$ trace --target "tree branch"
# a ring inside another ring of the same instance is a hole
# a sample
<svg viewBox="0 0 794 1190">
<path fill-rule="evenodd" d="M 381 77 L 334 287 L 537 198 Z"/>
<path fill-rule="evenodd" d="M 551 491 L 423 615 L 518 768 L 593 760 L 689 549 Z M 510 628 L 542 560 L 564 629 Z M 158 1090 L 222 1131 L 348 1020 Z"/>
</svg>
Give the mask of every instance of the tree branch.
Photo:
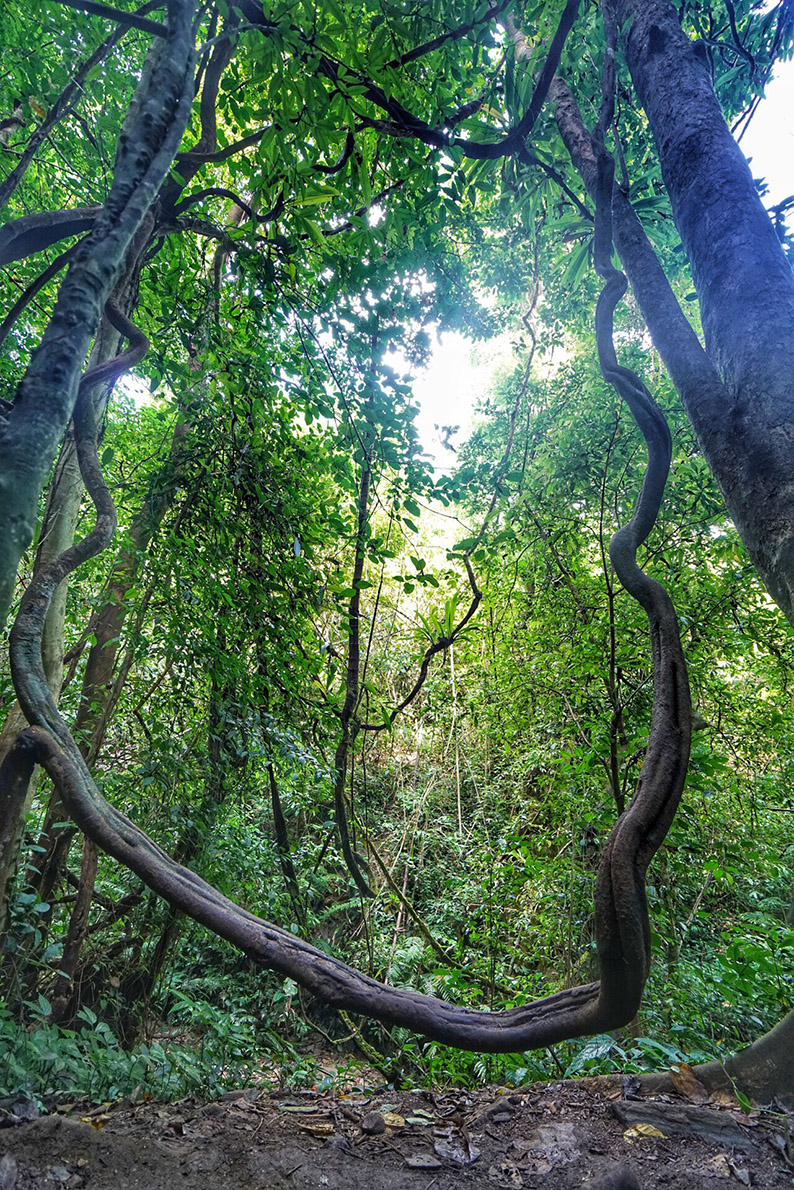
<svg viewBox="0 0 794 1190">
<path fill-rule="evenodd" d="M 168 40 L 157 40 L 150 51 L 122 129 L 113 181 L 106 205 L 99 211 L 90 234 L 73 261 L 62 284 L 53 314 L 19 387 L 14 407 L 0 436 L 0 624 L 4 623 L 12 599 L 18 561 L 31 541 L 40 493 L 76 401 L 79 373 L 103 309 L 133 239 L 154 202 L 170 166 L 188 120 L 193 96 L 194 53 L 192 22 L 194 4 L 189 0 L 170 0 Z"/>
<path fill-rule="evenodd" d="M 64 239 L 91 230 L 102 207 L 97 206 L 58 211 L 33 213 L 7 223 L 0 228 L 0 268 L 39 252 Z"/>
<path fill-rule="evenodd" d="M 56 2 L 75 9 L 111 20 L 125 27 L 133 27 L 162 38 L 166 38 L 168 34 L 167 27 L 161 23 L 149 20 L 139 14 L 117 9 L 98 0 L 56 0 Z M 149 7 L 157 7 L 163 5 L 152 5 Z"/>
<path fill-rule="evenodd" d="M 362 731 L 379 732 L 391 727 L 400 713 L 407 708 L 420 692 L 427 678 L 430 663 L 433 657 L 453 645 L 476 611 L 482 599 L 482 593 L 477 585 L 475 576 L 468 557 L 463 559 L 472 593 L 472 599 L 468 609 L 460 621 L 452 630 L 448 636 L 443 636 L 436 641 L 426 650 L 421 663 L 419 673 L 413 687 L 408 694 L 388 715 L 388 724 L 361 722 L 357 725 Z"/>
<path fill-rule="evenodd" d="M 450 41 L 460 40 L 479 25 L 489 23 L 501 14 L 507 7 L 510 0 L 499 0 L 499 2 L 488 8 L 480 17 L 476 17 L 469 21 L 416 47 L 386 64 L 386 68 L 396 68 L 404 66 L 434 51 Z"/>
<path fill-rule="evenodd" d="M 82 241 L 78 242 L 57 256 L 44 271 L 29 284 L 11 308 L 0 326 L 0 345 L 4 341 L 15 323 L 27 306 L 46 284 L 56 276 L 75 255 Z"/>
<path fill-rule="evenodd" d="M 323 53 L 314 69 L 344 93 L 345 76 L 349 75 L 360 89 L 362 97 L 386 113 L 392 123 L 382 126 L 391 134 L 411 136 L 436 149 L 458 148 L 467 157 L 478 160 L 495 160 L 516 152 L 524 142 L 538 118 L 559 63 L 566 39 L 577 17 L 580 0 L 567 0 L 527 109 L 518 124 L 499 141 L 487 143 L 473 142 L 432 127 L 412 113 L 397 100 L 391 97 L 378 85 L 359 71 L 354 71 Z M 273 31 L 273 25 L 257 12 L 253 0 L 238 1 L 237 6 L 251 22 L 269 33 Z M 310 38 L 302 37 L 305 44 L 310 45 Z"/>
<path fill-rule="evenodd" d="M 93 68 L 102 62 L 128 30 L 128 26 L 121 26 L 110 34 L 77 70 L 75 74 L 49 109 L 41 124 L 32 133 L 18 163 L 0 186 L 0 211 L 5 206 L 21 181 L 38 149 L 58 122 L 66 115 L 73 111 L 83 94 L 83 85 Z M 144 13 L 159 5 L 159 0 L 150 0 L 131 15 L 142 17 Z"/>
<path fill-rule="evenodd" d="M 676 387 L 686 402 L 704 410 L 722 408 L 727 398 L 722 382 L 681 307 L 652 246 L 628 197 L 621 188 L 617 188 L 612 196 L 615 244 L 654 342 Z M 549 90 L 555 117 L 563 141 L 590 194 L 594 197 L 597 187 L 597 161 L 591 138 L 569 87 L 558 75 Z"/>
</svg>

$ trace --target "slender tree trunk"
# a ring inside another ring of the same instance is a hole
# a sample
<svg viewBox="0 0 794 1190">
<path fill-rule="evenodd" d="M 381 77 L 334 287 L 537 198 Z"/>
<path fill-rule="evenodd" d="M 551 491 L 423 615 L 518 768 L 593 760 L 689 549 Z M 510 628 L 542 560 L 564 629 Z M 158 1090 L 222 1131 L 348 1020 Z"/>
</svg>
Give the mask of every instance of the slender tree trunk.
<svg viewBox="0 0 794 1190">
<path fill-rule="evenodd" d="M 355 744 L 359 728 L 354 718 L 360 691 L 361 642 L 360 623 L 360 607 L 361 599 L 359 585 L 363 577 L 366 545 L 365 534 L 368 522 L 368 503 L 372 473 L 369 458 L 363 460 L 358 499 L 358 515 L 353 574 L 351 585 L 353 590 L 348 606 L 347 631 L 348 636 L 345 698 L 340 715 L 341 731 L 334 757 L 335 780 L 334 785 L 335 816 L 343 857 L 350 873 L 363 896 L 369 897 L 373 895 L 361 871 L 350 834 L 345 795 L 350 753 Z"/>
<path fill-rule="evenodd" d="M 89 626 L 94 639 L 86 664 L 74 731 L 81 752 L 89 765 L 96 763 L 112 715 L 123 685 L 113 680 L 121 642 L 121 636 L 129 607 L 125 597 L 140 569 L 145 552 L 171 504 L 180 476 L 180 459 L 187 427 L 181 420 L 175 427 L 170 459 L 153 481 L 148 494 L 130 529 L 130 542 L 121 551 L 111 572 L 104 604 L 92 619 Z M 38 874 L 33 882 L 42 900 L 49 900 L 62 875 L 75 829 L 71 824 L 55 828 L 54 823 L 68 819 L 68 815 L 58 795 L 53 794 L 37 845 L 46 849 L 38 853 L 41 857 Z"/>
<path fill-rule="evenodd" d="M 63 1019 L 69 1000 L 73 977 L 78 961 L 81 947 L 88 931 L 89 914 L 93 897 L 97 871 L 98 853 L 96 846 L 85 836 L 83 842 L 83 853 L 77 898 L 71 914 L 52 998 L 52 1019 L 57 1022 Z"/>
<path fill-rule="evenodd" d="M 72 434 L 68 433 L 61 450 L 47 498 L 33 571 L 34 578 L 73 543 L 84 492 Z M 10 883 L 17 865 L 24 822 L 38 784 L 38 770 L 34 770 L 24 801 L 0 816 L 0 939 L 4 934 Z M 66 605 L 69 583 L 68 577 L 57 588 L 46 620 L 42 641 L 42 661 L 53 700 L 58 705 L 64 672 L 64 634 Z M 137 301 L 141 252 L 150 235 L 152 220 L 146 219 L 130 251 L 132 263 L 114 290 L 111 301 L 129 317 Z M 106 319 L 102 319 L 89 360 L 89 368 L 112 360 L 119 352 L 120 335 Z M 0 733 L 0 765 L 26 723 L 17 702 L 13 704 Z M 112 386 L 100 384 L 93 396 L 96 419 L 101 423 L 105 416 Z"/>
<path fill-rule="evenodd" d="M 227 795 L 228 754 L 224 707 L 233 696 L 233 690 L 225 681 L 219 684 L 217 674 L 212 672 L 207 731 L 208 748 L 207 769 L 202 800 L 197 810 L 189 813 L 192 820 L 174 849 L 174 855 L 181 864 L 191 867 L 206 848 L 219 811 Z M 171 952 L 181 932 L 184 915 L 171 905 L 167 905 L 164 919 L 158 939 L 146 963 L 147 981 L 137 1002 L 148 998 L 161 975 Z M 227 645 L 223 611 L 220 607 L 216 644 L 218 654 L 225 652 Z M 126 1007 L 130 1012 L 135 1006 L 131 1001 Z"/>
</svg>

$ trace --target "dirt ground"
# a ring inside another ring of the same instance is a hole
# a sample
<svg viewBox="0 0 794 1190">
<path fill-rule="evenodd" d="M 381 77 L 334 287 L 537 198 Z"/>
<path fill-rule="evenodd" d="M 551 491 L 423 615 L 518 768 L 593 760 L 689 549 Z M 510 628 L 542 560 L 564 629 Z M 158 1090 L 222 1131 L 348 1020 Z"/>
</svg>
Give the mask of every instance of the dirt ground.
<svg viewBox="0 0 794 1190">
<path fill-rule="evenodd" d="M 515 1190 L 543 1186 L 545 1190 L 590 1186 L 613 1190 L 672 1188 L 791 1187 L 794 1183 L 794 1114 L 784 1109 L 746 1114 L 724 1093 L 717 1102 L 685 1086 L 683 1094 L 644 1099 L 634 1078 L 605 1091 L 574 1084 L 537 1084 L 515 1091 L 495 1088 L 482 1092 L 368 1092 L 362 1088 L 324 1093 L 241 1091 L 209 1103 L 192 1098 L 173 1104 L 119 1104 L 96 1110 L 77 1103 L 38 1118 L 32 1104 L 8 1104 L 0 1110 L 0 1190 L 170 1190 L 182 1186 L 197 1190 Z"/>
</svg>

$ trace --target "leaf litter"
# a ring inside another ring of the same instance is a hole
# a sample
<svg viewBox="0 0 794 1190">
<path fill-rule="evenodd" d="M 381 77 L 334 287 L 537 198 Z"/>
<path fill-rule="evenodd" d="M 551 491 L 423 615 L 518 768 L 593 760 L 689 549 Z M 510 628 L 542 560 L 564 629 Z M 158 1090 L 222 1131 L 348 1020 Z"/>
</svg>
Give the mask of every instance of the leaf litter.
<svg viewBox="0 0 794 1190">
<path fill-rule="evenodd" d="M 742 1112 L 736 1100 L 723 1092 L 710 1096 L 687 1067 L 670 1073 L 674 1093 L 647 1098 L 634 1084 L 595 1087 L 576 1083 L 535 1084 L 519 1089 L 452 1090 L 441 1093 L 366 1089 L 288 1094 L 249 1089 L 209 1103 L 193 1097 L 176 1103 L 67 1104 L 54 1114 L 42 1115 L 26 1102 L 0 1104 L 0 1190 L 170 1190 L 177 1184 L 198 1190 L 360 1190 L 459 1190 L 463 1179 L 470 1190 L 561 1190 L 604 1187 L 703 1190 L 720 1186 L 792 1187 L 791 1123 L 785 1113 Z"/>
</svg>

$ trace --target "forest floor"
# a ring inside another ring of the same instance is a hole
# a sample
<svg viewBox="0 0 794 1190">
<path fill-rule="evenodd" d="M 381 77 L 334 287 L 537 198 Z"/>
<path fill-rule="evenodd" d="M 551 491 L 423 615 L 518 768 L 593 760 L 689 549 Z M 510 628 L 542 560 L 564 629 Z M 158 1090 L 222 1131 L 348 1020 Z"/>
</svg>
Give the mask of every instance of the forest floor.
<svg viewBox="0 0 794 1190">
<path fill-rule="evenodd" d="M 193 1190 L 487 1190 L 545 1189 L 594 1186 L 618 1190 L 669 1188 L 791 1187 L 794 1183 L 794 1116 L 785 1111 L 744 1113 L 728 1096 L 697 1103 L 687 1094 L 641 1098 L 637 1079 L 627 1078 L 612 1088 L 598 1089 L 574 1083 L 536 1084 L 518 1090 L 367 1092 L 360 1087 L 323 1093 L 239 1091 L 209 1103 L 193 1097 L 176 1103 L 125 1103 L 89 1109 L 77 1103 L 40 1117 L 31 1103 L 8 1104 L 0 1110 L 0 1190 L 172 1190 L 183 1185 Z"/>
</svg>

